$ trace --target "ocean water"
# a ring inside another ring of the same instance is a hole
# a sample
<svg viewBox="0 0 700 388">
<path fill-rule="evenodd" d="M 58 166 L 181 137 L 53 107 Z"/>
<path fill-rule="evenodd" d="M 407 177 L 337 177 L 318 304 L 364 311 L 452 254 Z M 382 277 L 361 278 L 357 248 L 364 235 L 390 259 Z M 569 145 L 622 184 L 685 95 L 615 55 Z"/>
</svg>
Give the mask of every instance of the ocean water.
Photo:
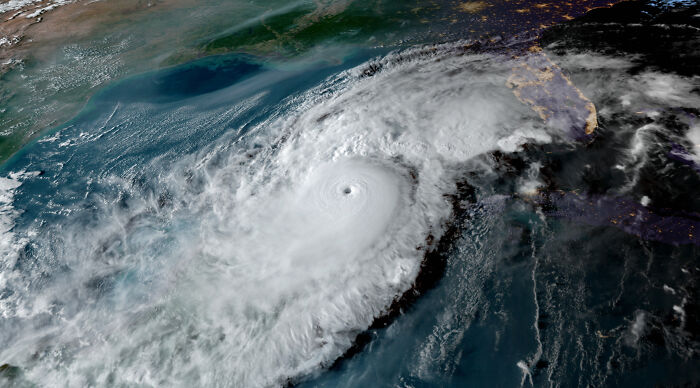
<svg viewBox="0 0 700 388">
<path fill-rule="evenodd" d="M 358 52 L 339 65 L 316 63 L 293 70 L 279 70 L 256 62 L 253 57 L 234 55 L 211 58 L 127 80 L 97 95 L 80 116 L 24 149 L 4 166 L 9 175 L 5 214 L 7 247 L 3 270 L 4 357 L 20 365 L 28 380 L 49 384 L 163 384 L 264 385 L 303 380 L 336 361 L 393 301 L 409 290 L 427 250 L 434 250 L 430 238 L 440 238 L 453 216 L 443 194 L 455 191 L 453 179 L 461 164 L 497 145 L 500 138 L 512 135 L 500 125 L 535 115 L 504 86 L 510 64 L 499 54 L 467 54 L 447 45 L 437 54 L 431 49 L 397 53 L 362 64 L 378 52 Z M 456 148 L 452 133 L 474 123 L 481 125 Z M 497 117 L 482 99 L 484 92 L 496 106 L 509 105 L 512 115 Z M 431 97 L 424 99 L 419 81 L 432 83 Z M 412 108 L 426 115 L 405 121 Z M 470 75 L 486 66 L 490 76 Z M 453 78 L 444 79 L 445 70 L 458 69 Z M 358 114 L 372 119 L 358 122 Z M 478 94 L 467 86 L 479 85 Z"/>
<path fill-rule="evenodd" d="M 27 373 L 39 372 L 38 383 L 49 377 L 57 384 L 83 385 L 89 377 L 71 367 L 65 370 L 66 358 L 51 353 L 68 345 L 75 358 L 83 344 L 99 345 L 114 328 L 104 333 L 100 326 L 115 321 L 103 314 L 120 310 L 126 313 L 122 318 L 140 313 L 146 305 L 157 309 L 158 301 L 174 289 L 179 266 L 199 267 L 207 253 L 179 257 L 174 253 L 187 247 L 188 239 L 222 238 L 198 221 L 203 210 L 214 224 L 220 215 L 209 201 L 233 200 L 223 186 L 206 199 L 197 197 L 207 192 L 207 169 L 222 163 L 223 155 L 257 151 L 259 144 L 238 145 L 252 129 L 289 109 L 282 101 L 298 94 L 345 67 L 366 58 L 368 53 L 357 53 L 341 66 L 317 63 L 301 70 L 289 71 L 270 69 L 246 56 L 234 55 L 210 58 L 178 68 L 137 77 L 118 84 L 94 98 L 80 116 L 30 145 L 4 166 L 8 172 L 3 213 L 6 228 L 2 277 L 3 358 L 21 359 L 36 366 Z M 168 182 L 171 178 L 188 187 L 184 192 L 172 192 Z M 84 324 L 103 332 L 89 340 Z M 95 380 L 110 368 L 103 364 L 92 372 Z M 65 329 L 70 320 L 82 327 L 70 335 Z M 39 342 L 32 345 L 24 342 L 36 334 Z M 152 381 L 167 381 L 167 375 L 158 375 Z M 197 165 L 185 166 L 195 160 L 204 170 L 197 171 Z M 88 319 L 86 307 L 95 314 Z M 32 354 L 45 354 L 34 361 Z M 141 339 L 150 341 L 151 332 Z"/>
<path fill-rule="evenodd" d="M 646 68 L 638 56 L 613 55 L 555 41 L 542 52 L 531 49 L 534 39 L 518 37 L 499 40 L 464 41 L 396 49 L 338 49 L 345 54 L 323 62 L 301 58 L 278 64 L 244 53 L 214 56 L 121 80 L 96 94 L 78 116 L 30 143 L 3 165 L 0 186 L 0 382 L 12 386 L 296 386 L 308 387 L 577 386 L 680 385 L 698 382 L 698 199 L 694 194 L 700 179 L 696 163 L 697 78 L 651 65 Z M 513 84 L 513 75 L 569 80 L 532 89 L 536 101 L 528 105 Z M 587 109 L 560 97 L 581 95 L 596 104 L 598 125 L 592 134 L 583 134 Z M 542 119 L 538 96 L 555 119 Z"/>
<path fill-rule="evenodd" d="M 550 24 L 581 14 L 587 9 L 609 4 L 602 0 L 585 0 L 575 4 L 563 3 L 554 8 L 536 7 L 528 1 L 483 3 L 475 2 L 476 8 L 460 7 L 460 3 L 449 0 L 435 1 L 428 6 L 420 0 L 389 2 L 379 0 L 367 1 L 230 1 L 210 0 L 203 3 L 189 0 L 176 0 L 165 2 L 129 0 L 120 2 L 96 2 L 81 4 L 68 2 L 41 16 L 41 20 L 25 30 L 10 32 L 2 45 L 0 95 L 4 102 L 0 112 L 0 160 L 5 160 L 40 134 L 73 118 L 84 106 L 88 99 L 103 87 L 129 76 L 184 63 L 210 55 L 232 53 L 250 53 L 278 64 L 323 58 L 330 61 L 343 59 L 346 48 L 409 47 L 418 44 L 452 41 L 486 35 L 497 35 L 532 32 Z M 38 10 L 29 9 L 20 15 L 10 12 L 2 17 L 34 23 L 38 19 L 26 17 Z"/>
</svg>

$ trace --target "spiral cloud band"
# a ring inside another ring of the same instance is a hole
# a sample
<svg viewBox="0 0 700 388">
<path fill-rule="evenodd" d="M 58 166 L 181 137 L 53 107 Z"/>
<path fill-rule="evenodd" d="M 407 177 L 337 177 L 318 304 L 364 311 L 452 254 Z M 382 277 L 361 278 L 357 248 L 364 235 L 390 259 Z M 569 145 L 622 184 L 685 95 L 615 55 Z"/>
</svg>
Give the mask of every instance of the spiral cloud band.
<svg viewBox="0 0 700 388">
<path fill-rule="evenodd" d="M 353 341 L 413 285 L 429 245 L 428 236 L 440 239 L 453 209 L 445 195 L 455 191 L 455 177 L 461 166 L 488 151 L 503 148 L 514 150 L 526 140 L 547 141 L 554 135 L 533 110 L 518 100 L 506 84 L 514 62 L 503 55 L 470 52 L 457 45 L 412 50 L 393 54 L 342 73 L 294 99 L 239 137 L 222 136 L 214 145 L 167 163 L 156 157 L 148 161 L 150 176 L 130 169 L 126 177 L 105 172 L 90 177 L 84 186 L 109 188 L 86 193 L 68 212 L 61 226 L 47 231 L 34 224 L 11 236 L 15 249 L 41 231 L 52 244 L 35 244 L 32 255 L 52 257 L 22 272 L 8 270 L 2 285 L 15 293 L 0 305 L 2 315 L 14 323 L 14 336 L 2 339 L 11 346 L 0 351 L 3 359 L 21 360 L 27 379 L 62 386 L 141 384 L 157 386 L 280 386 L 331 364 L 352 346 Z M 110 140 L 109 136 L 136 123 L 150 123 L 139 136 L 157 141 L 163 131 L 214 126 L 254 108 L 260 94 L 231 106 L 209 108 L 204 116 L 191 114 L 186 106 L 164 112 L 144 104 L 116 108 L 97 126 L 47 139 L 64 148 Z M 30 293 L 25 291 L 41 273 L 56 273 L 56 267 L 63 271 Z M 107 150 L 124 156 L 136 153 L 129 139 Z M 8 252 L 4 268 L 14 268 L 21 258 Z M 22 353 L 31 348 L 38 357 Z M 60 314 L 45 315 L 60 307 Z"/>
</svg>

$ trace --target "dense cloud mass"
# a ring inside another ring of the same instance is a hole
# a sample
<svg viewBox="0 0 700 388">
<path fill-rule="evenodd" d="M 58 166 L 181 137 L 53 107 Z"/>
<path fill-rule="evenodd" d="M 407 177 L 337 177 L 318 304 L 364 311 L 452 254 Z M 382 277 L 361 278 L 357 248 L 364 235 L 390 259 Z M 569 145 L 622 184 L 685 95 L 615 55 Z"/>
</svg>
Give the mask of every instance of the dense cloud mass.
<svg viewBox="0 0 700 388">
<path fill-rule="evenodd" d="M 13 172 L 0 180 L 0 344 L 0 361 L 9 360 L 0 378 L 45 386 L 130 385 L 161 386 L 281 386 L 308 381 L 352 353 L 369 333 L 384 340 L 365 352 L 365 357 L 402 353 L 391 347 L 402 341 L 407 372 L 392 382 L 408 387 L 412 381 L 437 384 L 458 374 L 468 356 L 463 348 L 465 340 L 486 363 L 513 347 L 500 365 L 514 384 L 591 385 L 626 382 L 619 376 L 667 349 L 669 364 L 698 358 L 697 271 L 694 262 L 700 235 L 700 178 L 699 77 L 683 62 L 677 71 L 658 65 L 635 48 L 611 50 L 596 27 L 621 29 L 620 24 L 588 18 L 554 29 L 539 42 L 523 38 L 441 44 L 396 51 L 325 77 L 290 97 L 274 100 L 274 87 L 284 89 L 299 74 L 256 70 L 232 85 L 197 95 L 156 102 L 122 98 L 130 84 L 100 97 L 88 113 L 35 144 L 38 151 L 17 157 Z M 406 326 L 430 325 L 425 336 L 397 342 Z M 414 308 L 391 332 L 377 330 L 404 312 Z M 31 195 L 39 186 L 55 188 L 54 195 Z M 668 258 L 669 264 L 655 273 L 655 257 Z M 415 299 L 432 287 L 432 298 L 422 305 Z M 346 361 L 348 374 L 362 359 Z M 426 273 L 442 282 L 422 280 Z"/>
<path fill-rule="evenodd" d="M 400 52 L 344 72 L 289 103 L 283 114 L 263 121 L 231 143 L 229 136 L 219 145 L 174 162 L 151 161 L 149 177 L 133 170 L 125 178 L 102 172 L 91 185 L 114 185 L 122 194 L 114 200 L 91 194 L 63 211 L 69 213 L 61 227 L 42 232 L 51 244 L 29 243 L 33 257 L 42 258 L 38 267 L 25 268 L 22 254 L 4 262 L 4 286 L 16 290 L 3 304 L 3 316 L 12 323 L 6 355 L 32 347 L 43 356 L 34 359 L 25 373 L 30 380 L 62 382 L 77 385 L 108 382 L 188 385 L 192 383 L 251 386 L 279 384 L 332 362 L 350 348 L 356 336 L 387 311 L 393 301 L 411 288 L 421 264 L 450 221 L 453 210 L 445 194 L 453 193 L 460 166 L 476 156 L 503 146 L 512 150 L 529 140 L 546 142 L 567 132 L 546 126 L 529 107 L 519 102 L 506 84 L 513 67 L 530 59 L 511 60 L 499 53 L 448 45 Z M 161 113 L 146 105 L 122 106 L 80 129 L 76 138 L 60 133 L 47 141 L 64 148 L 102 140 L 104 130 L 143 121 L 188 127 L 208 119 L 190 118 L 186 107 Z M 39 273 L 54 273 L 56 268 L 63 269 L 30 293 L 22 293 Z M 38 226 L 29 225 L 23 235 L 16 234 L 13 249 L 28 242 Z M 49 318 L 48 329 L 45 333 L 28 322 Z M 155 198 L 143 194 L 142 184 L 165 193 Z M 258 96 L 237 108 L 243 112 Z M 59 346 L 66 354 L 49 351 Z M 118 315 L 106 314 L 106 309 L 119 311 Z M 67 362 L 66 368 L 49 368 Z"/>
</svg>

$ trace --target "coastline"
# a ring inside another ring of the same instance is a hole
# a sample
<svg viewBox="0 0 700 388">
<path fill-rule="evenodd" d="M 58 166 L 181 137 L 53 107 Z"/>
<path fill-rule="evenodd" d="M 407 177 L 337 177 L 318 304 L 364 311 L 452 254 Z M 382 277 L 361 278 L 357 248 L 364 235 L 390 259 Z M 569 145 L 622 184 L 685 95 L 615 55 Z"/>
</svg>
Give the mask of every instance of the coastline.
<svg viewBox="0 0 700 388">
<path fill-rule="evenodd" d="M 410 45 L 515 33 L 538 33 L 552 25 L 572 18 L 594 8 L 612 4 L 601 0 L 590 0 L 575 4 L 534 3 L 528 0 L 509 2 L 443 2 L 430 7 L 414 7 L 413 2 L 394 7 L 348 1 L 337 4 L 321 1 L 284 9 L 280 4 L 222 3 L 197 4 L 189 0 L 129 0 L 117 2 L 86 0 L 46 0 L 32 2 L 0 14 L 0 131 L 0 163 L 47 129 L 63 124 L 76 115 L 96 91 L 113 81 L 144 72 L 180 64 L 211 55 L 236 52 L 247 53 L 280 62 L 303 55 L 311 55 L 328 43 L 365 47 L 405 47 Z M 395 36 L 386 29 L 396 23 L 403 25 L 401 34 Z M 387 21 L 370 24 L 364 21 Z"/>
</svg>

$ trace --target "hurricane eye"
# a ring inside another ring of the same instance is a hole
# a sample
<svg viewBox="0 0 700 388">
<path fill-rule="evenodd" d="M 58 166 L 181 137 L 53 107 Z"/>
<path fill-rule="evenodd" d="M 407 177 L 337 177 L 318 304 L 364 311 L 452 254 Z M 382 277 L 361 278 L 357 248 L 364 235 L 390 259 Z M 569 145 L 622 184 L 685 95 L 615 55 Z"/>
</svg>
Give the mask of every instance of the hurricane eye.
<svg viewBox="0 0 700 388">
<path fill-rule="evenodd" d="M 352 191 L 353 190 L 349 187 L 345 187 L 347 188 L 344 188 L 343 193 L 347 195 L 351 193 Z"/>
</svg>

